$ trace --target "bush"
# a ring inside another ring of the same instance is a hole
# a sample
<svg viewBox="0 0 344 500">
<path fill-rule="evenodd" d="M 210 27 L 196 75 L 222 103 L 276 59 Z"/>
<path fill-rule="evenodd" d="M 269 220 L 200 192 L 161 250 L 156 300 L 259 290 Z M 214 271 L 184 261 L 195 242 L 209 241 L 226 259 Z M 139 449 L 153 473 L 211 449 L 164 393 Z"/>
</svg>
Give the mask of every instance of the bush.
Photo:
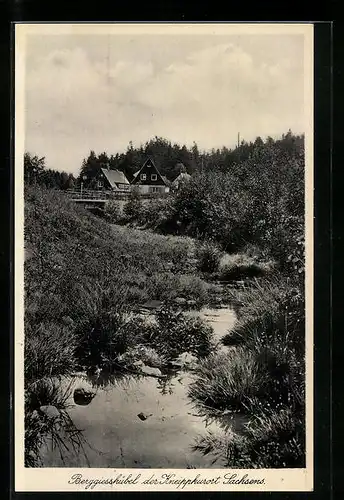
<svg viewBox="0 0 344 500">
<path fill-rule="evenodd" d="M 133 366 L 135 362 L 142 361 L 146 365 L 152 367 L 161 368 L 165 366 L 167 362 L 165 358 L 160 354 L 152 347 L 147 346 L 143 345 L 136 345 L 136 346 L 127 350 L 124 354 L 120 356 L 119 361 L 121 363 L 123 363 L 127 366 Z"/>
<path fill-rule="evenodd" d="M 76 349 L 76 354 L 79 364 L 87 368 L 99 366 L 100 368 L 111 369 L 116 365 L 118 356 L 126 352 L 133 344 L 133 339 L 129 331 L 125 327 L 125 321 L 120 314 L 105 309 L 98 312 L 92 317 L 87 318 L 83 324 L 80 324 L 76 331 L 76 335 L 78 339 L 78 345 Z"/>
<path fill-rule="evenodd" d="M 218 267 L 219 269 L 218 276 L 221 281 L 239 280 L 264 276 L 270 274 L 274 269 L 274 261 L 263 262 L 259 261 L 255 258 L 243 253 L 241 254 L 230 254 L 232 255 L 225 254 L 221 259 Z"/>
<path fill-rule="evenodd" d="M 274 279 L 262 280 L 241 291 L 236 293 L 238 320 L 234 327 L 223 339 L 224 345 L 232 345 L 245 344 L 250 350 L 258 350 L 269 345 L 278 344 L 282 345 L 289 349 L 294 349 L 302 359 L 304 355 L 305 315 L 305 307 L 304 298 L 300 290 L 293 288 L 281 277 L 276 276 Z"/>
<path fill-rule="evenodd" d="M 26 324 L 25 334 L 25 381 L 28 383 L 46 377 L 58 376 L 71 373 L 75 368 L 75 351 L 77 343 L 77 339 L 72 329 L 67 326 L 57 324 L 52 322 L 35 325 Z"/>
<path fill-rule="evenodd" d="M 104 213 L 105 216 L 107 220 L 111 223 L 115 223 L 119 222 L 122 218 L 122 213 L 119 204 L 114 200 L 110 200 L 105 204 Z"/>
<path fill-rule="evenodd" d="M 156 341 L 157 349 L 160 353 L 169 359 L 174 359 L 184 352 L 188 352 L 199 357 L 207 356 L 211 352 L 213 329 L 199 318 L 188 318 L 180 312 L 176 312 L 170 309 L 166 308 L 158 311 L 156 316 L 158 324 Z"/>
<path fill-rule="evenodd" d="M 189 396 L 194 402 L 202 407 L 218 410 L 228 410 L 234 413 L 238 412 L 247 413 L 247 406 L 252 398 L 257 397 L 262 397 L 265 393 L 267 385 L 267 373 L 262 370 L 253 353 L 240 349 L 226 353 L 216 353 L 211 355 L 204 360 L 200 362 L 196 370 L 196 380 L 190 385 L 189 392 Z"/>
<path fill-rule="evenodd" d="M 198 268 L 201 272 L 208 273 L 213 273 L 217 271 L 219 267 L 221 256 L 221 252 L 218 246 L 213 241 L 208 240 L 198 244 L 196 246 L 195 256 L 198 262 Z"/>
<path fill-rule="evenodd" d="M 174 359 L 184 352 L 188 352 L 199 357 L 207 356 L 210 352 L 212 347 L 212 337 L 213 331 L 211 327 L 198 318 L 188 318 L 181 312 L 177 312 L 167 307 L 163 307 L 156 311 L 156 315 L 154 323 L 139 317 L 132 318 L 126 325 L 125 330 L 131 332 L 132 337 L 136 341 L 131 345 L 141 345 L 149 348 L 153 348 L 161 359 L 168 360 Z"/>
<path fill-rule="evenodd" d="M 138 191 L 134 189 L 130 194 L 129 199 L 124 206 L 123 211 L 124 218 L 129 222 L 136 221 L 142 222 L 142 214 L 144 209 L 143 204 Z"/>
</svg>

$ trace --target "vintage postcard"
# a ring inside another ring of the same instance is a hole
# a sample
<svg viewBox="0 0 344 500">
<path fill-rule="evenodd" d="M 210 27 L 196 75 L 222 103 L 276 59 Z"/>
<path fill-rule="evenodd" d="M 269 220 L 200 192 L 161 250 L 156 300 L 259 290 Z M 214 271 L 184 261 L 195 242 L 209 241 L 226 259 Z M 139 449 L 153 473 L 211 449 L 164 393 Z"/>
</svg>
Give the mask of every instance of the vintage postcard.
<svg viewBox="0 0 344 500">
<path fill-rule="evenodd" d="M 57 491 L 313 491 L 313 24 L 190 24 L 186 23 L 126 24 L 17 24 L 15 31 L 15 491 Z"/>
</svg>

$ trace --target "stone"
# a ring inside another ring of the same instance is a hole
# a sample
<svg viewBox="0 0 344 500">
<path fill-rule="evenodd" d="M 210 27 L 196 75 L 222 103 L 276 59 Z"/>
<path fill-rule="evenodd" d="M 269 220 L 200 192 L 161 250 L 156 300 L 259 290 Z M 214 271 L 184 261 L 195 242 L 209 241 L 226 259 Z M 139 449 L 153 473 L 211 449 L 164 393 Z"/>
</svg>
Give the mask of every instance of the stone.
<svg viewBox="0 0 344 500">
<path fill-rule="evenodd" d="M 174 302 L 179 305 L 184 305 L 188 302 L 187 301 L 185 298 L 181 297 L 178 297 L 176 298 L 175 298 Z"/>
<path fill-rule="evenodd" d="M 55 419 L 60 418 L 60 413 L 58 409 L 55 406 L 51 405 L 44 405 L 39 408 L 40 412 L 44 414 L 47 418 L 51 419 Z"/>
<path fill-rule="evenodd" d="M 141 368 L 142 373 L 153 376 L 160 377 L 162 376 L 162 373 L 160 369 L 155 367 L 151 367 L 146 365 L 142 365 Z"/>
<path fill-rule="evenodd" d="M 137 415 L 140 419 L 140 420 L 144 421 L 151 416 L 153 415 L 151 414 L 147 414 L 143 412 L 141 412 Z"/>
<path fill-rule="evenodd" d="M 88 390 L 83 388 L 76 388 L 74 391 L 73 396 L 74 402 L 79 405 L 85 406 L 89 404 L 93 399 L 95 396 L 95 391 Z"/>
<path fill-rule="evenodd" d="M 188 300 L 187 303 L 188 306 L 192 307 L 196 306 L 197 302 L 196 301 L 191 299 L 192 300 Z"/>
</svg>

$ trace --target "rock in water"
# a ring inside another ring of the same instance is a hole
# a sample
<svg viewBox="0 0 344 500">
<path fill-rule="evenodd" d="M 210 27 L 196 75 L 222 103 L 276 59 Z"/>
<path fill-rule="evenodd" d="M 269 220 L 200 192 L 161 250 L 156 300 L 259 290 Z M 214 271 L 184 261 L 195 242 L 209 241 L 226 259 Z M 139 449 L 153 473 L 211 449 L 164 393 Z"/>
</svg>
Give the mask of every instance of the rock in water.
<svg viewBox="0 0 344 500">
<path fill-rule="evenodd" d="M 146 365 L 140 366 L 142 373 L 153 376 L 160 377 L 162 376 L 162 373 L 160 369 L 158 368 L 151 367 Z"/>
<path fill-rule="evenodd" d="M 176 297 L 178 298 L 175 298 L 174 302 L 179 305 L 181 306 L 187 304 L 187 300 L 185 298 L 181 297 Z"/>
<path fill-rule="evenodd" d="M 85 406 L 89 404 L 95 396 L 95 392 L 90 390 L 87 390 L 83 388 L 76 388 L 73 395 L 74 401 L 76 404 Z"/>
<path fill-rule="evenodd" d="M 197 305 L 197 302 L 194 300 L 191 299 L 187 301 L 187 305 L 190 307 L 193 307 Z"/>
<path fill-rule="evenodd" d="M 140 419 L 140 420 L 144 421 L 151 416 L 153 415 L 151 414 L 146 414 L 142 412 L 141 412 L 137 415 Z"/>
<path fill-rule="evenodd" d="M 55 406 L 51 405 L 44 405 L 39 408 L 41 413 L 42 413 L 47 417 L 50 419 L 55 419 L 60 418 L 60 413 L 58 409 Z"/>
</svg>

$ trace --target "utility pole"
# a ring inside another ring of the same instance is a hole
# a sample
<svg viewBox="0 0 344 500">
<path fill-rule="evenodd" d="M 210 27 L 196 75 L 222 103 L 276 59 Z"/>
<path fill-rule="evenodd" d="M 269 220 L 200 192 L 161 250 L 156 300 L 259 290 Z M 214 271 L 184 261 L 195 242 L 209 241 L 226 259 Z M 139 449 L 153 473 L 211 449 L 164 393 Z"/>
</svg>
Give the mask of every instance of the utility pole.
<svg viewBox="0 0 344 500">
<path fill-rule="evenodd" d="M 237 144 L 239 148 L 240 145 L 240 132 L 238 132 L 238 143 Z"/>
</svg>

